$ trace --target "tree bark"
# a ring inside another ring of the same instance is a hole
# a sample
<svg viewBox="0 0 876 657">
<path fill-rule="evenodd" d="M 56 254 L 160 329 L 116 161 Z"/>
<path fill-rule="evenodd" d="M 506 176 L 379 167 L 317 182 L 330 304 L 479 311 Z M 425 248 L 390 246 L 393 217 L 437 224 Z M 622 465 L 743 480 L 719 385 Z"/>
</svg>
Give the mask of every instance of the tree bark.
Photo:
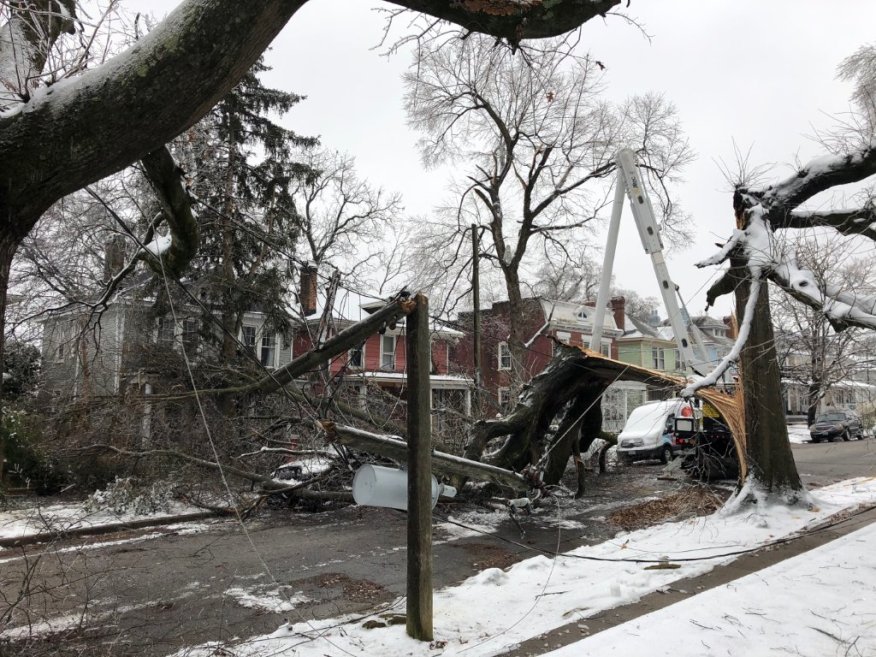
<svg viewBox="0 0 876 657">
<path fill-rule="evenodd" d="M 178 278 L 186 268 L 196 253 L 199 245 L 199 228 L 191 209 L 191 200 L 182 182 L 182 172 L 167 148 L 163 146 L 143 156 L 142 162 L 146 176 L 152 185 L 161 204 L 164 218 L 172 239 L 171 245 L 167 252 L 162 254 L 160 263 L 154 258 L 146 256 L 148 262 L 159 272 L 163 271 L 173 278 Z"/>
<path fill-rule="evenodd" d="M 749 474 L 769 492 L 799 491 L 803 488 L 791 451 L 781 390 L 781 377 L 775 347 L 767 284 L 764 280 L 760 290 L 747 342 L 741 353 L 740 364 L 745 420 L 745 448 Z M 747 277 L 736 287 L 736 303 L 740 320 L 749 296 L 750 281 Z"/>
<path fill-rule="evenodd" d="M 455 23 L 473 32 L 480 32 L 506 39 L 509 43 L 516 44 L 523 38 L 544 38 L 559 35 L 577 27 L 595 16 L 604 15 L 613 7 L 620 4 L 620 0 L 565 0 L 561 1 L 539 0 L 524 2 L 498 0 L 462 0 L 458 2 L 448 2 L 444 0 L 389 0 L 395 4 Z"/>
<path fill-rule="evenodd" d="M 598 436 L 601 429 L 601 408 L 598 401 L 606 388 L 597 386 L 586 389 L 572 401 L 558 429 L 554 443 L 550 444 L 548 457 L 543 476 L 544 483 L 551 485 L 559 483 L 566 468 L 569 459 L 574 453 L 580 458 L 580 453 L 587 450 L 594 439 Z M 595 431 L 582 432 L 585 424 L 589 430 L 593 428 L 594 419 L 596 419 Z M 579 491 L 583 483 L 579 478 Z"/>
</svg>

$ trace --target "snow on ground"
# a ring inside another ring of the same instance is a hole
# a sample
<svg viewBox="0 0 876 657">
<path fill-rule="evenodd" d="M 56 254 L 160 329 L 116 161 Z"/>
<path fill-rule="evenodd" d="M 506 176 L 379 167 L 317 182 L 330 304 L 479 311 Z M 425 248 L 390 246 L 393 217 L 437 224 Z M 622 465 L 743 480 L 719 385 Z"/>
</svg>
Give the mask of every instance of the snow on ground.
<svg viewBox="0 0 876 657">
<path fill-rule="evenodd" d="M 811 442 L 811 437 L 809 431 L 808 426 L 804 424 L 788 424 L 787 428 L 790 442 L 799 444 Z"/>
<path fill-rule="evenodd" d="M 264 657 L 286 653 L 304 657 L 333 654 L 397 656 L 428 655 L 479 657 L 505 652 L 528 638 L 628 602 L 681 579 L 705 573 L 717 565 L 731 562 L 740 551 L 750 550 L 815 525 L 843 509 L 876 502 L 876 478 L 861 478 L 815 490 L 809 509 L 764 504 L 738 513 L 719 512 L 707 517 L 660 525 L 636 532 L 623 533 L 599 545 L 579 548 L 553 559 L 540 554 L 503 570 L 495 568 L 483 571 L 460 584 L 434 593 L 434 650 L 408 637 L 403 626 L 365 630 L 359 618 L 345 617 L 283 625 L 275 633 L 234 642 L 233 653 L 239 657 Z M 213 654 L 218 644 L 213 643 L 177 652 L 179 656 L 202 657 Z M 662 638 L 677 632 L 679 618 L 656 634 Z M 782 615 L 774 619 L 778 627 L 800 620 Z M 747 608 L 758 610 L 763 600 L 752 601 Z M 876 575 L 867 575 L 865 585 L 876 583 Z M 858 577 L 845 570 L 843 581 Z M 701 644 L 694 648 L 696 654 L 705 654 Z M 845 565 L 845 558 L 836 558 L 838 566 Z M 799 592 L 800 585 L 793 585 L 790 592 Z M 848 620 L 850 608 L 841 613 Z M 724 619 L 725 628 L 734 621 Z"/>
<path fill-rule="evenodd" d="M 131 513 L 117 514 L 109 510 L 89 510 L 87 506 L 81 503 L 59 503 L 46 506 L 27 508 L 0 512 L 0 538 L 13 538 L 45 532 L 68 531 L 88 527 L 96 527 L 109 524 L 152 518 L 159 520 L 165 517 L 169 518 L 184 513 L 193 513 L 203 511 L 203 509 L 178 503 L 171 503 L 166 512 L 151 514 L 137 514 Z"/>
<path fill-rule="evenodd" d="M 235 602 L 241 606 L 248 608 L 257 609 L 274 613 L 285 613 L 293 610 L 298 606 L 312 600 L 299 592 L 291 596 L 285 594 L 275 587 L 262 593 L 254 593 L 240 587 L 234 587 L 225 591 L 225 595 L 234 598 Z"/>
<path fill-rule="evenodd" d="M 801 657 L 820 657 L 830 655 L 876 655 L 876 609 L 873 605 L 873 592 L 876 588 L 876 525 L 870 525 L 835 541 L 724 585 L 704 592 L 550 653 L 545 657 L 582 657 L 592 655 L 622 655 L 626 657 L 697 657 L 727 654 L 725 648 L 732 645 L 732 655 L 792 654 Z"/>
</svg>

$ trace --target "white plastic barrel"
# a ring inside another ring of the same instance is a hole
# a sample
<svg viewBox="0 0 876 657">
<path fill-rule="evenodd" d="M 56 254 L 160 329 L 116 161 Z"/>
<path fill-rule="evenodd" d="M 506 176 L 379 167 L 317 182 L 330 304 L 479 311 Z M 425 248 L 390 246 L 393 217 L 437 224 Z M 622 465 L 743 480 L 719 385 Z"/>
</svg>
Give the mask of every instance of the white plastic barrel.
<svg viewBox="0 0 876 657">
<path fill-rule="evenodd" d="M 375 465 L 364 465 L 358 469 L 354 477 L 352 486 L 354 499 L 357 504 L 371 506 L 393 508 L 403 510 L 407 510 L 407 471 Z M 454 497 L 457 491 L 452 487 L 439 484 L 433 474 L 431 478 L 432 500 L 432 509 L 436 505 L 439 495 Z"/>
</svg>

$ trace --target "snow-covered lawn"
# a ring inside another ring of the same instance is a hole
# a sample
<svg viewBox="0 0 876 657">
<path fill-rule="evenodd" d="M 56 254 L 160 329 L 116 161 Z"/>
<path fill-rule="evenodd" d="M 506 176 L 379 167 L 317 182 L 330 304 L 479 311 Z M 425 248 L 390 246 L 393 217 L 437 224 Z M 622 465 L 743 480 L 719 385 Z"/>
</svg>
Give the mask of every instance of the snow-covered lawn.
<svg viewBox="0 0 876 657">
<path fill-rule="evenodd" d="M 346 654 L 391 657 L 406 655 L 483 656 L 505 652 L 522 641 L 575 621 L 585 625 L 588 616 L 630 601 L 686 577 L 697 575 L 735 559 L 738 553 L 767 544 L 814 525 L 844 509 L 876 503 L 876 478 L 861 478 L 815 490 L 809 509 L 761 504 L 756 508 L 736 513 L 722 511 L 708 517 L 666 524 L 635 532 L 618 534 L 614 539 L 598 545 L 580 548 L 553 559 L 540 554 L 504 570 L 488 569 L 457 586 L 434 593 L 434 647 L 408 638 L 403 625 L 365 629 L 362 619 L 350 617 L 286 623 L 273 634 L 233 642 L 233 653 L 239 657 L 293 654 L 299 657 Z M 814 579 L 804 585 L 810 597 L 817 597 L 826 582 L 842 594 L 853 579 L 872 590 L 876 573 L 860 574 L 844 554 L 833 553 L 840 580 Z M 858 644 L 863 654 L 876 649 L 872 642 L 874 617 L 852 616 L 854 605 L 850 597 L 843 612 L 835 607 L 832 614 L 843 613 L 845 637 L 862 636 Z M 799 609 L 766 603 L 762 595 L 746 604 L 751 614 L 766 610 L 777 629 L 802 622 Z M 671 623 L 665 623 L 655 635 L 661 643 L 669 636 L 688 632 L 687 616 L 676 616 Z M 803 584 L 782 578 L 770 590 L 770 596 L 787 586 L 787 594 L 802 596 Z M 216 643 L 183 650 L 176 654 L 197 657 L 214 654 Z M 725 605 L 716 601 L 712 607 L 734 617 L 743 612 L 738 598 Z M 712 654 L 699 641 L 690 654 Z M 858 559 L 861 547 L 856 543 L 842 542 L 855 548 L 852 558 Z M 402 600 L 391 606 L 394 613 L 404 612 Z M 733 620 L 723 618 L 723 629 L 732 629 Z M 716 632 L 711 638 L 717 646 L 723 636 Z M 756 649 L 738 654 L 764 654 Z M 870 623 L 856 630 L 854 623 Z M 589 651 L 566 654 L 603 654 Z"/>
<path fill-rule="evenodd" d="M 801 657 L 821 657 L 829 655 L 876 655 L 876 607 L 872 601 L 876 585 L 876 525 L 869 526 L 813 550 L 727 584 L 698 594 L 671 606 L 610 629 L 550 653 L 545 657 L 580 657 L 590 655 L 621 655 L 625 657 L 700 657 L 704 655 L 728 654 L 722 649 L 731 646 L 733 655 L 772 655 L 789 654 Z"/>
</svg>

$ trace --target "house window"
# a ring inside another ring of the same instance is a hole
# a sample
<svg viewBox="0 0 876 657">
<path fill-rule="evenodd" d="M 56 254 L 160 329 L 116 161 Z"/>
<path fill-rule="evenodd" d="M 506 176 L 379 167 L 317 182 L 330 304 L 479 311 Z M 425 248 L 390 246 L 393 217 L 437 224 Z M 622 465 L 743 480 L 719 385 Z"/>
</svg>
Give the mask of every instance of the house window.
<svg viewBox="0 0 876 657">
<path fill-rule="evenodd" d="M 506 342 L 500 342 L 498 345 L 498 370 L 511 370 L 511 354 L 509 346 Z"/>
<path fill-rule="evenodd" d="M 497 395 L 499 412 L 504 415 L 511 409 L 511 392 L 509 388 L 505 387 L 499 387 Z"/>
<path fill-rule="evenodd" d="M 395 359 L 396 337 L 392 335 L 383 335 L 381 338 L 381 354 L 380 367 L 384 370 L 395 370 Z"/>
<path fill-rule="evenodd" d="M 348 362 L 347 364 L 349 368 L 358 369 L 362 369 L 364 365 L 364 344 L 349 350 L 348 355 Z"/>
<path fill-rule="evenodd" d="M 610 349 L 611 351 L 611 345 L 612 344 L 603 342 L 600 346 L 600 351 L 604 356 L 609 357 L 611 356 Z"/>
<path fill-rule="evenodd" d="M 663 348 L 656 347 L 652 347 L 652 363 L 653 369 L 660 370 L 665 370 L 665 354 Z"/>
<path fill-rule="evenodd" d="M 158 317 L 158 323 L 156 340 L 159 345 L 173 345 L 175 328 L 173 319 L 162 317 Z"/>
<path fill-rule="evenodd" d="M 199 339 L 199 331 L 198 320 L 193 318 L 190 318 L 183 320 L 183 326 L 182 337 L 183 345 L 187 352 L 192 352 L 197 351 Z"/>
<path fill-rule="evenodd" d="M 244 325 L 242 328 L 242 341 L 245 348 L 254 352 L 255 348 L 257 330 L 255 326 Z"/>
<path fill-rule="evenodd" d="M 261 347 L 260 361 L 263 366 L 268 367 L 275 367 L 276 337 L 274 333 L 266 333 L 262 336 Z"/>
</svg>

